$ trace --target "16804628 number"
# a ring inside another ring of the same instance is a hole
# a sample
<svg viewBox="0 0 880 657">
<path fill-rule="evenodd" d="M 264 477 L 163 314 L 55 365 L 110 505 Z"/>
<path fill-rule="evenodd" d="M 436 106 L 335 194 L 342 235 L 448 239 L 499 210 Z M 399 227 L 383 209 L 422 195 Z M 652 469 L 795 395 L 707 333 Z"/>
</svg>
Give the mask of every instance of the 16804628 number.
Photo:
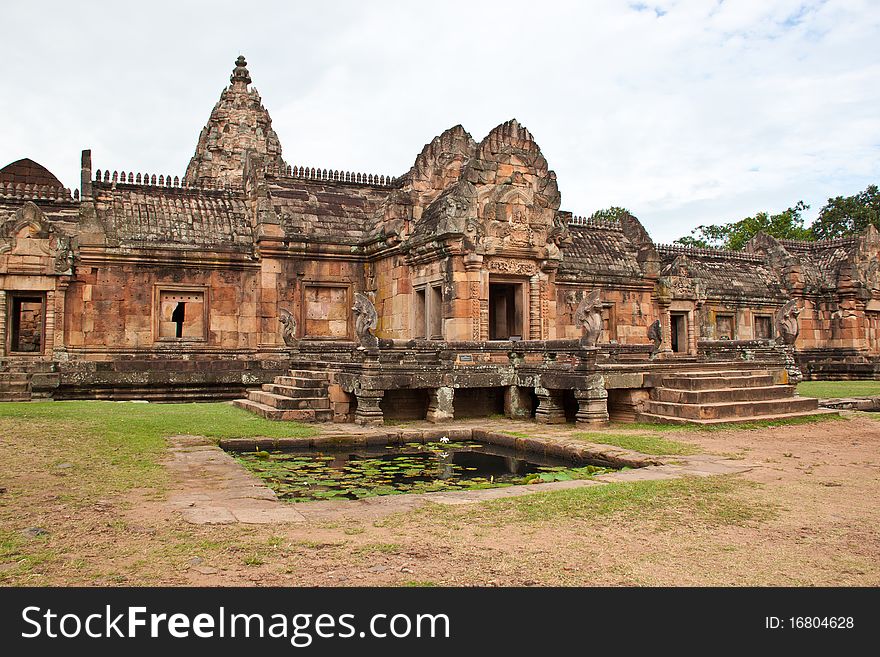
<svg viewBox="0 0 880 657">
<path fill-rule="evenodd" d="M 851 629 L 854 625 L 854 621 L 853 617 L 808 617 L 790 617 L 790 627 L 794 629 Z"/>
</svg>

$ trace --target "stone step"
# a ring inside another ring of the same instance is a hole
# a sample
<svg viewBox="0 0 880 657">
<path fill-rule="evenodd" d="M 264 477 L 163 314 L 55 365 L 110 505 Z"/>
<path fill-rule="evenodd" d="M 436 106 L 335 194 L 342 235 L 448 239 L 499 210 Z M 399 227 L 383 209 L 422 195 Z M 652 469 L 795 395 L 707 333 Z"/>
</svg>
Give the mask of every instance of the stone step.
<svg viewBox="0 0 880 657">
<path fill-rule="evenodd" d="M 722 376 L 702 376 L 698 377 L 682 376 L 676 374 L 663 377 L 662 387 L 685 390 L 704 390 L 730 388 L 761 387 L 768 387 L 774 385 L 774 377 L 769 374 L 764 375 Z"/>
<path fill-rule="evenodd" d="M 777 399 L 741 402 L 725 402 L 699 405 L 674 403 L 670 402 L 647 401 L 644 406 L 644 412 L 659 415 L 701 420 L 736 418 L 747 418 L 762 415 L 770 415 L 805 412 L 818 409 L 818 399 L 795 397 L 787 399 Z"/>
<path fill-rule="evenodd" d="M 723 370 L 705 370 L 676 372 L 673 376 L 684 378 L 726 377 L 761 376 L 771 375 L 773 373 L 766 369 L 751 370 L 749 369 L 727 369 Z"/>
<path fill-rule="evenodd" d="M 0 384 L 13 384 L 22 383 L 26 385 L 30 379 L 30 375 L 28 373 L 18 372 L 0 372 Z"/>
<path fill-rule="evenodd" d="M 324 388 L 302 388 L 276 384 L 275 382 L 270 384 L 264 384 L 260 387 L 263 391 L 292 398 L 322 398 L 327 396 L 327 390 Z"/>
<path fill-rule="evenodd" d="M 55 363 L 48 361 L 37 360 L 26 358 L 21 360 L 13 359 L 0 361 L 0 373 L 46 373 L 55 371 Z"/>
<path fill-rule="evenodd" d="M 307 388 L 316 388 L 327 387 L 330 383 L 325 379 L 316 379 L 300 377 L 286 376 L 279 376 L 274 379 L 275 384 L 292 387 Z"/>
<path fill-rule="evenodd" d="M 302 409 L 325 410 L 330 408 L 330 401 L 328 397 L 292 398 L 287 396 L 265 391 L 248 392 L 248 399 L 279 409 Z"/>
<path fill-rule="evenodd" d="M 778 420 L 827 415 L 839 415 L 837 411 L 829 409 L 819 409 L 801 412 L 783 413 L 745 417 L 721 419 L 690 419 L 645 412 L 636 413 L 636 422 L 643 422 L 667 424 L 693 424 L 707 426 L 725 424 L 735 424 L 753 422 Z"/>
<path fill-rule="evenodd" d="M 32 396 L 30 392 L 20 392 L 4 391 L 0 391 L 0 402 L 25 401 L 32 401 Z"/>
<path fill-rule="evenodd" d="M 742 401 L 755 401 L 790 398 L 795 395 L 796 385 L 772 385 L 774 386 L 697 390 L 684 390 L 661 387 L 654 388 L 650 394 L 653 401 L 687 404 L 699 404 Z"/>
<path fill-rule="evenodd" d="M 328 410 L 296 409 L 279 409 L 257 402 L 246 399 L 233 400 L 233 405 L 261 416 L 267 419 L 277 421 L 309 421 L 328 422 L 332 420 L 332 412 Z"/>
<path fill-rule="evenodd" d="M 0 392 L 26 392 L 28 388 L 28 381 L 20 382 L 17 381 L 13 382 L 7 381 L 3 379 L 0 379 Z"/>
<path fill-rule="evenodd" d="M 292 377 L 320 380 L 327 381 L 327 373 L 323 371 L 317 370 L 293 369 L 288 370 L 288 375 Z"/>
</svg>

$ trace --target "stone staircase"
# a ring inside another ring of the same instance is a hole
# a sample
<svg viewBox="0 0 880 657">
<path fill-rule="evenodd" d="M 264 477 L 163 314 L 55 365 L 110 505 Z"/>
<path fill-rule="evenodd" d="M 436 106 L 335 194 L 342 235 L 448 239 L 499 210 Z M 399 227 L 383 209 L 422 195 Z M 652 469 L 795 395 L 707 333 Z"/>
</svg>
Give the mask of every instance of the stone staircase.
<svg viewBox="0 0 880 657">
<path fill-rule="evenodd" d="M 729 370 L 708 372 L 675 373 L 663 377 L 661 385 L 652 389 L 650 396 L 636 415 L 636 421 L 686 424 L 691 423 L 705 425 L 781 419 L 827 414 L 828 410 L 819 408 L 817 399 L 796 396 L 796 386 L 776 382 L 787 380 L 783 371 L 757 370 Z"/>
<path fill-rule="evenodd" d="M 30 358 L 22 359 L 8 357 L 0 359 L 0 401 L 27 401 L 51 398 L 52 392 L 57 385 L 58 375 L 55 371 L 54 363 Z"/>
<path fill-rule="evenodd" d="M 30 382 L 30 378 L 27 373 L 13 372 L 0 372 L 0 401 L 31 401 Z"/>
<path fill-rule="evenodd" d="M 299 369 L 290 369 L 286 375 L 275 377 L 274 382 L 270 384 L 264 384 L 260 390 L 248 391 L 247 399 L 239 399 L 232 402 L 236 406 L 255 413 L 269 420 L 328 421 L 332 421 L 333 417 L 328 392 L 329 382 L 326 373 Z"/>
</svg>

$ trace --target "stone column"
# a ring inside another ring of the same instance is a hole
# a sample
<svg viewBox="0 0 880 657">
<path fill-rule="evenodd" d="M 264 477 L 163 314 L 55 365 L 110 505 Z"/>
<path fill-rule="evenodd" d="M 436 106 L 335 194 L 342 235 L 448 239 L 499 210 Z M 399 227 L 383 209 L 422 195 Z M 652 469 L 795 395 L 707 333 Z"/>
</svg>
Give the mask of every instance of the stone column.
<svg viewBox="0 0 880 657">
<path fill-rule="evenodd" d="M 469 310 L 471 322 L 471 332 L 470 339 L 474 341 L 488 340 L 488 285 L 484 285 L 483 276 L 483 256 L 469 252 L 464 258 L 464 263 L 468 287 Z"/>
<path fill-rule="evenodd" d="M 551 390 L 541 387 L 536 387 L 535 392 L 539 400 L 539 404 L 535 414 L 535 418 L 538 423 L 549 424 L 562 424 L 566 422 L 562 390 Z"/>
<path fill-rule="evenodd" d="M 429 403 L 426 416 L 427 421 L 435 423 L 454 419 L 454 413 L 453 402 L 455 390 L 451 387 L 441 387 L 429 390 Z"/>
<path fill-rule="evenodd" d="M 540 340 L 542 337 L 542 307 L 541 288 L 539 275 L 535 274 L 529 278 L 529 332 L 528 339 L 533 340 Z"/>
<path fill-rule="evenodd" d="M 8 314 L 7 309 L 7 294 L 5 290 L 0 290 L 0 356 L 5 356 L 6 352 L 7 318 Z"/>
<path fill-rule="evenodd" d="M 531 398 L 524 389 L 518 386 L 512 385 L 505 388 L 504 403 L 504 413 L 506 417 L 513 419 L 530 419 L 532 411 L 532 402 Z"/>
<path fill-rule="evenodd" d="M 661 331 L 661 344 L 658 353 L 668 353 L 672 352 L 671 341 L 671 314 L 668 306 L 661 306 L 660 309 Z"/>
<path fill-rule="evenodd" d="M 357 406 L 355 414 L 355 423 L 362 425 L 375 426 L 380 426 L 384 424 L 384 416 L 380 404 L 384 396 L 384 390 L 359 390 L 355 392 L 357 400 Z"/>
<path fill-rule="evenodd" d="M 69 285 L 67 281 L 59 281 L 56 282 L 56 289 L 54 295 L 54 323 L 53 358 L 58 351 L 64 352 L 66 348 L 65 335 L 65 316 L 66 294 Z"/>
<path fill-rule="evenodd" d="M 55 344 L 56 314 L 56 294 L 54 290 L 50 290 L 46 292 L 46 298 L 44 312 L 44 324 L 43 329 L 44 337 L 43 352 L 44 356 L 51 358 L 52 356 Z"/>
<path fill-rule="evenodd" d="M 596 425 L 608 423 L 609 419 L 607 404 L 608 393 L 604 385 L 604 378 L 600 373 L 587 377 L 584 388 L 575 390 L 574 395 L 578 402 L 578 411 L 576 417 L 576 424 Z"/>
</svg>

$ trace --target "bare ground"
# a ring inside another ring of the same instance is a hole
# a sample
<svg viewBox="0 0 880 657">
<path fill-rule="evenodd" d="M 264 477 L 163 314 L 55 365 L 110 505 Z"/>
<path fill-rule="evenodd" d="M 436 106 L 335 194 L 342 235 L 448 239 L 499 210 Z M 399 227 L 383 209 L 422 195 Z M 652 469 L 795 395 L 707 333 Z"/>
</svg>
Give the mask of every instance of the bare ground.
<svg viewBox="0 0 880 657">
<path fill-rule="evenodd" d="M 297 523 L 200 525 L 187 522 L 170 500 L 183 484 L 173 475 L 166 490 L 135 490 L 83 506 L 67 494 L 65 468 L 35 466 L 32 471 L 4 472 L 3 486 L 16 493 L 0 493 L 0 520 L 25 538 L 0 561 L 0 582 L 15 585 L 280 585 L 284 586 L 471 585 L 880 585 L 880 422 L 867 414 L 849 414 L 846 421 L 752 430 L 664 432 L 663 437 L 697 445 L 701 451 L 741 459 L 755 466 L 746 473 L 676 483 L 643 492 L 643 497 L 584 502 L 585 489 L 454 507 L 432 504 L 417 508 L 366 512 L 359 505 Z M 47 533 L 34 537 L 20 530 L 39 527 Z M 554 431 L 527 424 L 533 433 Z M 6 437 L 6 447 L 14 446 L 14 437 Z"/>
</svg>

